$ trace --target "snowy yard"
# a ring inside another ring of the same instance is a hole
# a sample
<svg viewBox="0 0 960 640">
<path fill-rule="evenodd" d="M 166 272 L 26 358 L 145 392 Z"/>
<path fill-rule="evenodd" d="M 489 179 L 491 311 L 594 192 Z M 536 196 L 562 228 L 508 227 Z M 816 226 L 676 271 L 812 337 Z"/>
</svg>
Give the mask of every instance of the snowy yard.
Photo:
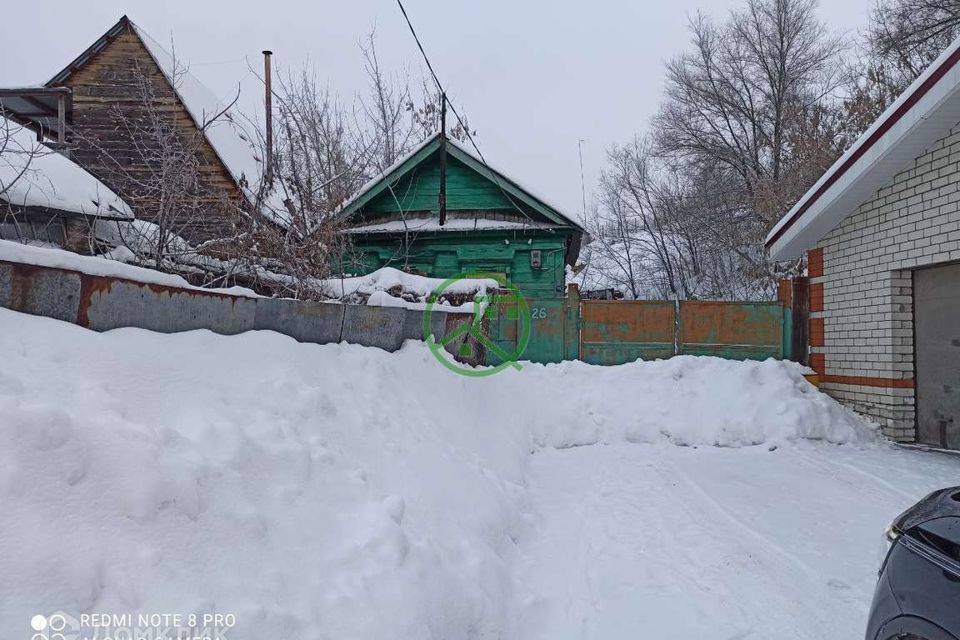
<svg viewBox="0 0 960 640">
<path fill-rule="evenodd" d="M 900 450 L 877 441 L 871 428 L 804 382 L 796 366 L 776 362 L 742 363 L 691 357 L 607 369 L 579 364 L 529 365 L 482 380 L 456 376 L 438 364 L 423 345 L 410 344 L 397 354 L 348 345 L 305 345 L 266 331 L 225 338 L 203 331 L 167 336 L 129 328 L 104 334 L 0 309 L 0 576 L 0 637 L 25 637 L 31 616 L 38 613 L 218 612 L 237 616 L 226 638 L 544 638 L 860 638 L 873 587 L 882 530 L 898 512 L 934 488 L 960 483 L 960 458 Z"/>
<path fill-rule="evenodd" d="M 856 448 L 798 442 L 769 452 L 767 447 L 730 448 L 619 444 L 544 451 L 533 458 L 532 502 L 538 505 L 541 523 L 522 546 L 526 555 L 517 574 L 534 598 L 522 617 L 519 637 L 556 640 L 641 638 L 640 629 L 659 639 L 862 638 L 875 581 L 881 533 L 895 515 L 934 488 L 960 483 L 960 458 L 893 450 L 887 447 Z"/>
</svg>

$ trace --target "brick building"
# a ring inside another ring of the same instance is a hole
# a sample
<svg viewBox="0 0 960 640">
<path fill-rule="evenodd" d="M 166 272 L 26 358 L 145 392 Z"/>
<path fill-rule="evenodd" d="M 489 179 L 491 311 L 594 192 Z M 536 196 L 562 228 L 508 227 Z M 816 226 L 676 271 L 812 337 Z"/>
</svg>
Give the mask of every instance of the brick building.
<svg viewBox="0 0 960 640">
<path fill-rule="evenodd" d="M 779 261 L 808 255 L 810 364 L 820 375 L 823 390 L 881 423 L 885 435 L 897 440 L 955 449 L 960 448 L 960 125 L 960 39 L 944 52 L 811 188 L 772 230 L 766 241 L 771 257 Z"/>
</svg>

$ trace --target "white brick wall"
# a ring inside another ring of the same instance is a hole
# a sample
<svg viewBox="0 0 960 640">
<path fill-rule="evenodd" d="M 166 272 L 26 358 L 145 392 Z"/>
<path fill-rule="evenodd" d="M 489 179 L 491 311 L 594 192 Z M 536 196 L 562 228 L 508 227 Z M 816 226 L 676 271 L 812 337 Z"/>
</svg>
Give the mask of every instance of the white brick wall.
<svg viewBox="0 0 960 640">
<path fill-rule="evenodd" d="M 885 435 L 900 440 L 914 440 L 914 389 L 889 386 L 892 381 L 905 381 L 914 379 L 912 284 L 911 269 L 960 259 L 960 126 L 947 136 L 933 145 L 929 150 L 820 241 L 824 265 L 823 277 L 810 279 L 812 284 L 823 283 L 824 312 L 810 315 L 824 318 L 824 347 L 812 347 L 810 352 L 824 354 L 824 390 L 882 423 Z M 871 379 L 853 381 L 849 377 Z M 837 377 L 849 378 L 842 383 Z"/>
</svg>

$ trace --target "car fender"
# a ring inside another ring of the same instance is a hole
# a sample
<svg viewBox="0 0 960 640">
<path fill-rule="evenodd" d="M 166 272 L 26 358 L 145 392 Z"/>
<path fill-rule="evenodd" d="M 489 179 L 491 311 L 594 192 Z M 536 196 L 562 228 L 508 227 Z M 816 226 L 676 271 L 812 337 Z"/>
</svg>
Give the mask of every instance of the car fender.
<svg viewBox="0 0 960 640">
<path fill-rule="evenodd" d="M 904 634 L 914 635 L 925 640 L 959 640 L 954 636 L 938 626 L 925 619 L 913 616 L 899 616 L 883 624 L 873 640 L 893 640 Z"/>
</svg>

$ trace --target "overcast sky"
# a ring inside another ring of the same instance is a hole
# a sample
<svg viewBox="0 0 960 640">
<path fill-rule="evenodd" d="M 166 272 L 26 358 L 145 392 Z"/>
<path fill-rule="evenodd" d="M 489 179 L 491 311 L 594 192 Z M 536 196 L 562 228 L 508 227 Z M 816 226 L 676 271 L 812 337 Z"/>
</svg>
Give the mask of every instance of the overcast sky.
<svg viewBox="0 0 960 640">
<path fill-rule="evenodd" d="M 602 168 L 605 148 L 645 129 L 661 98 L 664 61 L 687 46 L 687 19 L 698 10 L 722 18 L 740 0 L 605 0 L 569 1 L 489 0 L 468 3 L 455 0 L 405 0 L 405 6 L 447 91 L 466 112 L 486 159 L 572 216 L 579 216 L 581 204 L 578 140 L 582 138 L 588 197 Z M 170 0 L 146 2 L 46 0 L 40 3 L 10 2 L 4 9 L 5 34 L 0 41 L 0 86 L 40 84 L 48 80 L 125 14 L 165 46 L 173 37 L 179 58 L 188 61 L 192 72 L 219 96 L 227 97 L 248 72 L 244 57 L 259 68 L 261 49 L 272 48 L 277 64 L 298 68 L 308 59 L 346 99 L 364 87 L 358 40 L 376 24 L 380 61 L 391 70 L 420 73 L 421 59 L 394 0 L 295 2 L 288 0 Z M 835 0 L 821 3 L 820 13 L 831 29 L 853 35 L 865 26 L 871 0 Z"/>
</svg>

